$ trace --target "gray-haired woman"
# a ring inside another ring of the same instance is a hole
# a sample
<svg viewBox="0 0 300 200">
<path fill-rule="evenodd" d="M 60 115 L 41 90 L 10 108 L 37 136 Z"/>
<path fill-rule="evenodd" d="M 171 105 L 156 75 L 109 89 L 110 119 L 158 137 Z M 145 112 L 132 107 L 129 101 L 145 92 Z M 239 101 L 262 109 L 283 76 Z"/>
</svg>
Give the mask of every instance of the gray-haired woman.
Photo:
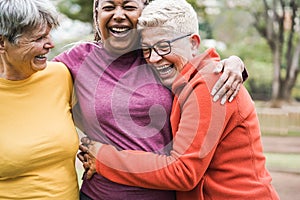
<svg viewBox="0 0 300 200">
<path fill-rule="evenodd" d="M 78 185 L 74 162 L 78 147 L 78 138 L 70 110 L 71 106 L 72 80 L 68 70 L 62 63 L 47 62 L 47 54 L 54 46 L 49 34 L 52 28 L 58 27 L 58 14 L 49 0 L 0 0 L 0 110 L 0 186 L 0 199 L 40 199 L 64 199 L 73 200 L 78 199 Z"/>
</svg>

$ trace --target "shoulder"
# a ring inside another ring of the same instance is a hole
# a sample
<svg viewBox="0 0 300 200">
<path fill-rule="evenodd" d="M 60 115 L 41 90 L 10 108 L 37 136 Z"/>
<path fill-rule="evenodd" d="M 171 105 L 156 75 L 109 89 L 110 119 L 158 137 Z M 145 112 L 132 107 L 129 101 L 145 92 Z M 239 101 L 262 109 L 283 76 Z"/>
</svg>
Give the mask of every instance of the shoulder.
<svg viewBox="0 0 300 200">
<path fill-rule="evenodd" d="M 254 100 L 253 102 L 252 98 L 246 88 L 242 85 L 238 94 L 234 100 L 233 99 L 232 103 L 236 103 L 237 109 L 241 118 L 243 119 L 247 118 L 248 115 L 253 112 L 256 112 Z"/>
<path fill-rule="evenodd" d="M 64 63 L 74 76 L 77 72 L 78 70 L 85 61 L 87 58 L 92 59 L 96 59 L 95 56 L 89 56 L 96 48 L 100 48 L 101 50 L 102 46 L 98 43 L 92 42 L 80 42 L 82 43 L 77 43 L 75 44 L 69 49 L 63 52 L 54 58 L 53 61 L 60 62 Z"/>
<path fill-rule="evenodd" d="M 186 65 L 188 71 L 189 76 L 187 80 L 188 80 L 189 84 L 195 85 L 193 86 L 196 87 L 204 87 L 208 89 L 210 91 L 213 87 L 214 85 L 221 75 L 221 74 L 214 73 L 214 69 L 215 69 L 218 62 L 219 62 L 218 58 L 220 57 L 211 56 L 208 54 L 204 53 L 197 57 Z"/>
<path fill-rule="evenodd" d="M 68 66 L 73 63 L 82 61 L 87 55 L 95 49 L 95 48 L 100 47 L 99 43 L 91 42 L 77 42 L 79 43 L 74 43 L 69 45 L 70 47 L 69 49 L 63 52 L 54 58 L 53 61 L 57 61 L 65 63 Z"/>
<path fill-rule="evenodd" d="M 68 69 L 64 63 L 60 62 L 58 62 L 48 61 L 47 63 L 47 67 L 46 69 L 50 72 L 60 72 L 64 73 L 68 72 Z"/>
<path fill-rule="evenodd" d="M 64 63 L 59 62 L 55 62 L 49 61 L 48 63 L 47 61 L 47 66 L 45 70 L 45 72 L 49 74 L 50 75 L 54 75 L 52 76 L 58 80 L 58 81 L 62 79 L 61 78 L 65 79 L 69 79 L 71 78 L 71 74 L 70 74 L 69 70 Z"/>
<path fill-rule="evenodd" d="M 85 52 L 88 53 L 92 51 L 93 51 L 93 49 L 98 47 L 102 47 L 103 46 L 99 43 L 95 42 L 80 42 L 76 43 L 70 44 L 70 48 L 63 53 L 71 54 L 69 53 L 78 54 L 84 54 Z"/>
</svg>

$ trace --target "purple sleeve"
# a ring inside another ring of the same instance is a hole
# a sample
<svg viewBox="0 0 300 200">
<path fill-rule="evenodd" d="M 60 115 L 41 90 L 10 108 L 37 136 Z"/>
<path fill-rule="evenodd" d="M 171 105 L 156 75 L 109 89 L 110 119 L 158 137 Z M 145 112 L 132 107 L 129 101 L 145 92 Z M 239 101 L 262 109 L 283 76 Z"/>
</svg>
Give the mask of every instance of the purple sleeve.
<svg viewBox="0 0 300 200">
<path fill-rule="evenodd" d="M 73 77 L 76 76 L 76 73 L 79 69 L 85 58 L 93 48 L 93 44 L 89 43 L 80 43 L 82 44 L 77 44 L 68 50 L 65 51 L 53 58 L 53 61 L 65 63 L 64 64 L 67 66 L 71 73 Z"/>
</svg>

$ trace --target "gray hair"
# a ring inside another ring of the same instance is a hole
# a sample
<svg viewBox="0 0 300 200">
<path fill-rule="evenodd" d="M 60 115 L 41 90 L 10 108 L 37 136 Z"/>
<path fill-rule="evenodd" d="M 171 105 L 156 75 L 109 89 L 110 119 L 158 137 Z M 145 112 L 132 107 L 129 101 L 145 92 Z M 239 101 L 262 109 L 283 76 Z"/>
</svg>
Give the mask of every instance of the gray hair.
<svg viewBox="0 0 300 200">
<path fill-rule="evenodd" d="M 196 13 L 192 6 L 185 0 L 154 0 L 149 3 L 144 9 L 138 21 L 138 29 L 141 29 L 149 27 L 167 27 L 171 28 L 175 32 L 187 34 L 190 33 L 198 33 L 198 18 Z"/>
<path fill-rule="evenodd" d="M 32 30 L 40 25 L 47 24 L 53 28 L 56 28 L 59 24 L 58 17 L 58 13 L 55 8 L 53 4 L 48 0 L 0 0 L 0 36 L 7 38 L 9 42 L 15 44 L 18 42 L 18 38 L 27 30 Z"/>
</svg>

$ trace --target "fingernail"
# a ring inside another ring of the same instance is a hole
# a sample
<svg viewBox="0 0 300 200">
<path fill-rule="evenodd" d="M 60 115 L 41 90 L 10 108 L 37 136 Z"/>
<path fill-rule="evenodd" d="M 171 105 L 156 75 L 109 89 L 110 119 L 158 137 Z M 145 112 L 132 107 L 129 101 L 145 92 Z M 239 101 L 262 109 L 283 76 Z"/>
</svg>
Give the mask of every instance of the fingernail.
<svg viewBox="0 0 300 200">
<path fill-rule="evenodd" d="M 217 94 L 215 97 L 214 95 L 213 101 L 216 102 L 219 98 L 219 96 Z"/>
<path fill-rule="evenodd" d="M 224 105 L 226 101 L 226 98 L 222 98 L 221 103 L 221 105 Z"/>
<path fill-rule="evenodd" d="M 229 102 L 232 102 L 233 98 L 234 97 L 230 97 Z"/>
<path fill-rule="evenodd" d="M 216 89 L 213 89 L 211 93 L 211 95 L 214 95 L 216 93 Z"/>
</svg>

